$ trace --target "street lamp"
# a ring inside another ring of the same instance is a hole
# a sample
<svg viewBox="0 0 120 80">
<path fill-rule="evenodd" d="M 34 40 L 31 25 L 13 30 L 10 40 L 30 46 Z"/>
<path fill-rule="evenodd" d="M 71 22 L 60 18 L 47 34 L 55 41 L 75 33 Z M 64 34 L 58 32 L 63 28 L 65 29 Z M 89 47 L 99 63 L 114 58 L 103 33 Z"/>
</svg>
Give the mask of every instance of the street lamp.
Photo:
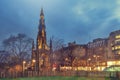
<svg viewBox="0 0 120 80">
<path fill-rule="evenodd" d="M 26 61 L 23 61 L 23 70 L 24 72 L 25 68 Z"/>
<path fill-rule="evenodd" d="M 101 56 L 97 55 L 93 55 L 94 59 L 95 57 L 96 62 L 97 70 L 99 66 L 98 58 Z"/>
<path fill-rule="evenodd" d="M 90 58 L 87 60 L 90 61 L 92 59 Z M 90 65 L 89 63 L 88 65 Z"/>
<path fill-rule="evenodd" d="M 68 58 L 65 58 L 65 65 L 67 68 L 68 64 Z"/>
<path fill-rule="evenodd" d="M 91 59 L 92 58 L 88 58 L 87 62 L 87 66 L 88 70 L 90 66 L 90 63 L 89 63 Z"/>
<path fill-rule="evenodd" d="M 35 63 L 36 61 L 37 60 L 33 59 L 32 62 Z"/>
<path fill-rule="evenodd" d="M 36 66 L 35 65 L 36 60 L 34 58 L 32 61 L 33 68 L 34 70 Z"/>
<path fill-rule="evenodd" d="M 37 60 L 33 59 L 32 60 L 32 77 L 34 73 L 33 72 L 34 71 L 36 70 L 36 64 L 35 63 L 36 61 Z"/>
<path fill-rule="evenodd" d="M 22 63 L 23 73 L 23 77 L 24 75 L 25 67 L 26 61 L 23 61 Z"/>
<path fill-rule="evenodd" d="M 96 57 L 96 55 L 93 55 L 93 57 Z"/>
</svg>

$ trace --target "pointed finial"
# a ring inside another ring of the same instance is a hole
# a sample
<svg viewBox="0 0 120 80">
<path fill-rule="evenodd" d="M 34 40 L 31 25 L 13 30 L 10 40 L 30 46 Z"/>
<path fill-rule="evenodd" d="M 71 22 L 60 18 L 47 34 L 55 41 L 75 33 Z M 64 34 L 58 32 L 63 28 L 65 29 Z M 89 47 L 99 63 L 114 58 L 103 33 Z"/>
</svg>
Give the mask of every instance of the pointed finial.
<svg viewBox="0 0 120 80">
<path fill-rule="evenodd" d="M 40 16 L 44 15 L 43 10 L 43 8 L 41 8 L 41 12 Z"/>
<path fill-rule="evenodd" d="M 43 8 L 41 8 L 41 12 L 43 12 Z"/>
<path fill-rule="evenodd" d="M 50 45 L 52 48 L 52 39 L 50 37 Z"/>
<path fill-rule="evenodd" d="M 52 47 L 52 39 L 50 37 L 50 52 L 51 54 L 53 50 Z"/>
<path fill-rule="evenodd" d="M 32 45 L 32 49 L 36 48 L 35 47 L 34 44 L 34 40 L 33 39 Z"/>
</svg>

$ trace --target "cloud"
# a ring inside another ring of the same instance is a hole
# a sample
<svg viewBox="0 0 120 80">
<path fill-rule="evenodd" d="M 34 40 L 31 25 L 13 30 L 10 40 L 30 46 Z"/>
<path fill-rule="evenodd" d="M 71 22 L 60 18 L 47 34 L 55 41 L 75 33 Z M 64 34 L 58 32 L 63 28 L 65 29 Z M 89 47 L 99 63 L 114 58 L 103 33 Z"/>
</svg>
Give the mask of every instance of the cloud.
<svg viewBox="0 0 120 80">
<path fill-rule="evenodd" d="M 109 7 L 106 7 L 107 11 L 110 15 L 105 18 L 102 19 L 104 19 L 102 23 L 99 25 L 98 29 L 95 30 L 102 32 L 103 33 L 104 33 L 105 36 L 106 31 L 110 33 L 110 32 L 115 30 L 120 29 L 120 28 L 118 28 L 120 24 L 120 13 L 119 15 L 120 11 L 120 0 L 117 0 L 114 2 L 109 3 Z M 105 8 L 104 7 L 104 9 L 105 9 Z M 108 15 L 108 14 L 107 13 L 107 15 Z"/>
<path fill-rule="evenodd" d="M 112 12 L 114 12 L 113 15 L 114 15 L 113 18 L 115 18 L 119 20 L 120 20 L 120 0 L 116 0 L 116 7 L 114 11 Z"/>
<path fill-rule="evenodd" d="M 113 26 L 115 23 L 115 26 L 118 26 L 119 25 L 120 15 L 119 16 L 120 10 L 120 0 L 76 0 L 10 0 L 12 1 L 1 0 L 0 3 L 0 13 L 1 11 L 0 20 L 0 25 L 2 26 L 0 31 L 3 36 L 6 34 L 7 36 L 6 32 L 12 33 L 23 32 L 24 32 L 31 35 L 31 37 L 36 38 L 37 32 L 38 32 L 37 28 L 39 23 L 39 20 L 40 10 L 42 6 L 44 8 L 45 18 L 47 33 L 48 38 L 53 35 L 56 36 L 58 36 L 66 41 L 66 43 L 70 41 L 76 41 L 79 43 L 87 43 L 85 42 L 89 41 L 89 36 L 92 36 L 92 38 L 102 37 L 109 33 L 109 32 L 113 30 L 114 29 L 110 27 Z M 118 29 L 118 27 L 114 27 L 116 29 Z"/>
<path fill-rule="evenodd" d="M 88 30 L 89 30 L 89 35 L 85 34 L 88 36 L 92 36 L 92 39 L 100 37 L 108 37 L 108 35 L 111 31 L 119 29 L 118 26 L 120 23 L 117 21 L 120 20 L 120 0 L 115 1 L 111 0 L 94 0 L 88 1 L 80 0 L 82 1 L 78 1 L 77 5 L 74 6 L 73 9 L 74 14 L 76 14 L 76 18 L 80 19 L 78 20 L 82 22 L 79 23 L 85 23 L 83 24 L 84 28 L 81 28 L 85 31 L 88 32 Z M 85 29 L 89 29 L 87 30 L 85 30 Z M 83 35 L 82 33 L 81 35 Z"/>
</svg>

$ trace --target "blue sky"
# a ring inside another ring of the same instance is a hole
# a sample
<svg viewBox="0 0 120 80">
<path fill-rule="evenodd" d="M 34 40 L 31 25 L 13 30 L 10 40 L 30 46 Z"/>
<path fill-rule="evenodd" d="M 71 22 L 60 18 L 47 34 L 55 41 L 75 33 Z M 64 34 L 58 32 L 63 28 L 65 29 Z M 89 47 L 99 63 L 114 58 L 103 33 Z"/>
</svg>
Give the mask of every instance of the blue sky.
<svg viewBox="0 0 120 80">
<path fill-rule="evenodd" d="M 108 37 L 110 32 L 120 29 L 120 0 L 0 0 L 0 41 L 1 41 L 11 35 L 11 34 L 24 33 L 33 38 L 36 39 L 39 20 L 40 10 L 42 6 L 44 9 L 45 19 L 47 35 L 47 39 L 51 38 L 50 37 L 50 36 L 54 36 L 60 38 L 60 39 L 64 39 L 65 43 L 75 41 L 80 44 L 83 44 L 93 40 L 93 39 L 97 38 L 101 38 Z"/>
</svg>

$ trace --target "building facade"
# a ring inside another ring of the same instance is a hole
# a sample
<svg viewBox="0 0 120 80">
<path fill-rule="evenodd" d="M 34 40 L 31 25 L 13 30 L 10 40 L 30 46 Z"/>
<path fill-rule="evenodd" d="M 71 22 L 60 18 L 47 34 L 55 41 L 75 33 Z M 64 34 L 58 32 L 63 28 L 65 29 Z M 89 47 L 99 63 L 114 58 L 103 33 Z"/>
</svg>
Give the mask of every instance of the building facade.
<svg viewBox="0 0 120 80">
<path fill-rule="evenodd" d="M 58 50 L 59 53 L 57 55 L 61 54 L 61 57 L 57 57 L 60 58 L 58 60 L 62 62 L 58 62 L 61 64 L 59 64 L 60 66 L 60 70 L 82 70 L 84 66 L 85 67 L 87 65 L 86 61 L 87 57 L 86 58 L 87 54 L 87 51 L 86 53 L 87 49 L 87 46 L 86 45 L 78 44 L 77 44 L 75 42 L 69 43 L 68 42 L 68 46 L 64 47 L 59 51 Z"/>
<path fill-rule="evenodd" d="M 93 42 L 89 42 L 87 45 L 88 49 L 87 50 L 87 54 L 89 55 L 87 55 L 89 63 L 91 63 L 89 65 L 91 68 L 91 70 L 101 70 L 105 67 L 107 66 L 106 60 L 107 60 L 108 46 L 108 39 L 106 38 L 96 38 L 98 39 L 94 39 Z"/>
<path fill-rule="evenodd" d="M 64 66 L 61 66 L 61 69 L 64 70 L 64 69 L 71 70 L 71 69 L 75 70 L 79 70 L 94 71 L 101 71 L 107 68 L 108 67 L 115 65 L 119 65 L 120 53 L 120 30 L 112 32 L 111 32 L 108 38 L 99 38 L 95 39 L 91 42 L 88 42 L 90 43 L 84 45 L 78 44 L 74 43 L 76 42 L 70 43 L 69 43 L 67 47 L 63 47 L 62 52 L 58 53 L 65 56 L 61 57 L 63 58 L 61 64 Z"/>
<path fill-rule="evenodd" d="M 87 50 L 88 55 L 87 56 L 91 57 L 96 55 L 97 56 L 101 57 L 102 59 L 101 60 L 105 61 L 107 59 L 108 47 L 108 39 L 107 38 L 103 39 L 105 38 L 96 38 L 98 39 L 94 39 L 93 42 L 89 42 L 87 45 L 88 49 Z"/>
<path fill-rule="evenodd" d="M 108 55 L 109 60 L 114 60 L 115 59 L 119 60 L 120 58 L 120 30 L 116 30 L 118 31 L 111 32 L 109 36 L 109 39 L 108 44 L 109 42 L 108 46 L 109 50 Z"/>
</svg>

